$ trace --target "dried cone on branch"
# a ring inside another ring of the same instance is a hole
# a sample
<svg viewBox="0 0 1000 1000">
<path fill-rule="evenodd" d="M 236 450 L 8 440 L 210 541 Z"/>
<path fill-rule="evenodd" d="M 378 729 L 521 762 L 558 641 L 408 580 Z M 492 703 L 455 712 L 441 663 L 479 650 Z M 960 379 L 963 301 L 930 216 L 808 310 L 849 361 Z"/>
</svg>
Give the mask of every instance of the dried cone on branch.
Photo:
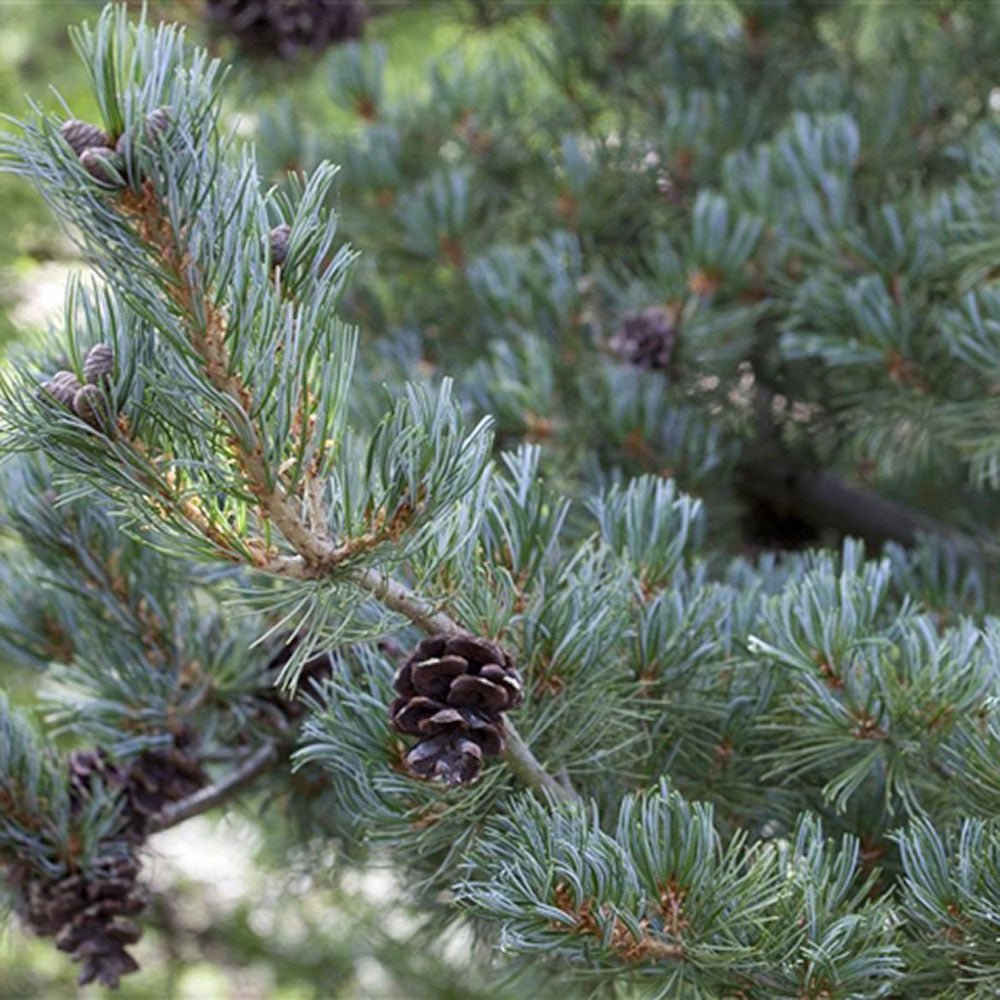
<svg viewBox="0 0 1000 1000">
<path fill-rule="evenodd" d="M 128 919 L 139 914 L 145 906 L 145 897 L 137 881 L 140 865 L 136 855 L 141 838 L 134 831 L 116 836 L 102 845 L 102 855 L 84 871 L 74 870 L 54 878 L 20 863 L 7 870 L 9 884 L 18 892 L 16 908 L 25 925 L 37 935 L 54 937 L 56 946 L 81 964 L 80 986 L 95 981 L 109 987 L 117 987 L 120 977 L 138 969 L 138 965 L 125 948 L 139 940 L 142 930 Z M 122 796 L 127 810 L 128 772 L 113 762 L 103 749 L 73 751 L 68 758 L 71 815 L 77 815 L 85 808 L 87 800 L 100 791 Z"/>
<path fill-rule="evenodd" d="M 611 338 L 608 344 L 610 351 L 623 361 L 642 369 L 664 371 L 671 369 L 676 349 L 677 331 L 670 313 L 661 307 L 653 306 L 639 311 L 630 312 L 626 314 L 621 325 Z"/>
<path fill-rule="evenodd" d="M 284 720 L 296 720 L 306 713 L 306 708 L 301 697 L 321 698 L 322 684 L 332 673 L 335 662 L 332 654 L 326 651 L 311 655 L 298 670 L 295 691 L 287 694 L 281 690 L 278 681 L 283 669 L 303 641 L 300 635 L 286 635 L 268 662 L 266 669 L 265 682 L 255 696 L 261 704 L 275 708 Z"/>
<path fill-rule="evenodd" d="M 142 930 L 128 919 L 143 911 L 146 901 L 137 881 L 141 869 L 137 854 L 148 832 L 151 820 L 166 806 L 189 796 L 204 785 L 207 777 L 195 757 L 190 736 L 182 732 L 168 749 L 143 752 L 126 768 L 113 762 L 103 749 L 75 751 L 68 758 L 71 811 L 76 815 L 99 788 L 121 798 L 123 827 L 101 845 L 101 856 L 84 871 L 72 871 L 56 879 L 18 862 L 7 869 L 7 882 L 17 892 L 17 911 L 28 928 L 38 935 L 54 937 L 57 948 L 69 953 L 82 967 L 78 982 L 82 985 L 95 981 L 114 989 L 122 976 L 137 970 L 139 966 L 125 948 L 139 940 Z"/>
<path fill-rule="evenodd" d="M 240 49 L 252 56 L 273 56 L 288 59 L 306 49 L 318 52 L 339 41 L 361 37 L 366 12 L 363 0 L 206 0 L 206 17 L 216 33 L 232 35 Z"/>
<path fill-rule="evenodd" d="M 125 948 L 140 939 L 141 930 L 127 918 L 140 914 L 146 903 L 136 880 L 140 869 L 133 845 L 126 841 L 116 841 L 114 851 L 101 859 L 85 873 L 72 872 L 58 879 L 52 879 L 19 864 L 9 874 L 10 883 L 18 892 L 18 912 L 25 924 L 37 935 L 54 937 L 57 948 L 68 953 L 82 966 L 78 982 L 82 985 L 95 981 L 112 988 L 117 987 L 121 976 L 137 970 L 139 966 Z"/>
<path fill-rule="evenodd" d="M 394 688 L 399 696 L 390 707 L 390 719 L 397 731 L 420 738 L 406 755 L 406 765 L 414 775 L 453 784 L 469 784 L 478 777 L 485 757 L 500 755 L 504 748 L 503 713 L 522 702 L 523 683 L 508 654 L 497 644 L 483 639 L 461 636 L 433 636 L 422 641 L 397 674 Z"/>
</svg>

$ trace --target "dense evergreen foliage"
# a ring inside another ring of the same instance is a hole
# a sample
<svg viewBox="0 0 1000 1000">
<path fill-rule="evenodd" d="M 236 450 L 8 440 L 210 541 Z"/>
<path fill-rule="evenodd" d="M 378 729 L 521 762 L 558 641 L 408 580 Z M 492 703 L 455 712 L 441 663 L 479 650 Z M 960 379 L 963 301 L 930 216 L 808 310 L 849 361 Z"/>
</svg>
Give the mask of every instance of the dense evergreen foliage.
<svg viewBox="0 0 1000 1000">
<path fill-rule="evenodd" d="M 256 145 L 243 146 L 224 98 L 222 67 L 169 26 L 140 23 L 115 7 L 75 34 L 101 120 L 36 107 L 0 139 L 4 166 L 34 184 L 83 249 L 94 273 L 70 283 L 62 329 L 14 360 L 3 375 L 4 654 L 44 675 L 37 712 L 0 701 L 0 857 L 21 920 L 81 963 L 82 977 L 113 985 L 130 970 L 143 918 L 141 859 L 150 836 L 269 783 L 269 818 L 357 863 L 388 859 L 428 928 L 473 927 L 491 972 L 603 995 L 726 998 L 989 997 L 1000 988 L 1000 715 L 1000 631 L 993 568 L 998 548 L 1000 303 L 995 284 L 1000 198 L 1000 11 L 976 2 L 884 8 L 852 3 L 500 3 L 456 6 L 476 42 L 408 88 L 391 87 L 384 47 L 351 41 L 311 67 L 330 95 L 324 111 L 242 85 Z"/>
</svg>

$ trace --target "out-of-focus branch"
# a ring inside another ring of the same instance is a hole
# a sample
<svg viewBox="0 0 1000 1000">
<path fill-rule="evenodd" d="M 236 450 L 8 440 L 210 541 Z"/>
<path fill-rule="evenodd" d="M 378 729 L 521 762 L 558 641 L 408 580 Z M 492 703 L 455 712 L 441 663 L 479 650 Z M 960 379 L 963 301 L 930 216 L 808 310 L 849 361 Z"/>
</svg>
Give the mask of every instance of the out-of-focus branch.
<svg viewBox="0 0 1000 1000">
<path fill-rule="evenodd" d="M 279 755 L 277 744 L 267 741 L 221 779 L 186 798 L 163 809 L 150 825 L 149 832 L 160 832 L 223 804 L 234 795 L 250 784 L 262 773 L 278 761 Z"/>
</svg>

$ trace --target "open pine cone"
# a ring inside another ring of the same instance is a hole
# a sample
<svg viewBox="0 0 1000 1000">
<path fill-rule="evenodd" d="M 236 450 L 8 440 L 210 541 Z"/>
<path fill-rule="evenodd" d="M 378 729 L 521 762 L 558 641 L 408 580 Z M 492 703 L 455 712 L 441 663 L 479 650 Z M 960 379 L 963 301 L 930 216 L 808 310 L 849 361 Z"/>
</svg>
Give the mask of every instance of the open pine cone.
<svg viewBox="0 0 1000 1000">
<path fill-rule="evenodd" d="M 87 800 L 101 788 L 121 798 L 123 824 L 120 831 L 101 844 L 102 855 L 86 871 L 74 870 L 54 877 L 21 863 L 9 865 L 5 873 L 8 884 L 16 891 L 16 908 L 26 926 L 37 935 L 54 937 L 56 946 L 81 965 L 80 985 L 96 981 L 111 988 L 117 987 L 122 976 L 137 970 L 138 965 L 127 949 L 141 937 L 141 929 L 129 919 L 143 912 L 146 897 L 138 882 L 140 867 L 138 854 L 151 822 L 166 805 L 184 798 L 201 788 L 208 779 L 194 754 L 190 734 L 180 733 L 169 748 L 144 751 L 126 767 L 114 762 L 103 748 L 72 751 L 68 760 L 71 811 L 76 815 L 85 807 Z"/>
<path fill-rule="evenodd" d="M 397 673 L 394 687 L 399 696 L 390 707 L 390 720 L 397 731 L 420 738 L 406 755 L 406 765 L 414 775 L 453 784 L 469 784 L 480 774 L 484 757 L 499 755 L 504 750 L 503 713 L 522 702 L 523 683 L 508 654 L 496 643 L 474 637 L 441 635 L 424 639 Z"/>
<path fill-rule="evenodd" d="M 339 41 L 360 37 L 366 16 L 364 0 L 206 0 L 206 13 L 210 27 L 218 34 L 230 34 L 243 52 L 253 56 L 274 56 L 290 60 L 303 50 L 319 52 Z"/>
<path fill-rule="evenodd" d="M 639 311 L 629 312 L 624 317 L 622 323 L 609 340 L 608 347 L 619 359 L 640 369 L 662 371 L 669 371 L 673 367 L 677 338 L 676 327 L 669 313 L 661 307 L 652 306 Z"/>
<path fill-rule="evenodd" d="M 18 891 L 17 909 L 24 923 L 37 935 L 54 937 L 56 946 L 81 964 L 80 986 L 95 981 L 112 988 L 117 987 L 121 976 L 137 970 L 138 965 L 126 948 L 139 940 L 142 931 L 129 918 L 139 914 L 145 906 L 145 895 L 137 883 L 140 866 L 132 843 L 118 841 L 113 852 L 101 859 L 87 875 L 75 871 L 55 880 L 20 864 L 11 866 L 7 873 L 9 884 Z"/>
</svg>

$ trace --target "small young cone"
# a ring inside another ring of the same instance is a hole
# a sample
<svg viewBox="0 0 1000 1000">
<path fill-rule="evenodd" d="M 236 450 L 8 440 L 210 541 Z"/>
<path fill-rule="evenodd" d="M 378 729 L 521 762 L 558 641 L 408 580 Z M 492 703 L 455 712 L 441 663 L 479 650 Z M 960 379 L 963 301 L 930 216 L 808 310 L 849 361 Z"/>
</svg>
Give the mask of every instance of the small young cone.
<svg viewBox="0 0 1000 1000">
<path fill-rule="evenodd" d="M 41 389 L 60 404 L 68 409 L 72 409 L 75 395 L 80 387 L 79 381 L 72 372 L 65 370 L 59 370 L 51 378 L 42 384 Z"/>
<path fill-rule="evenodd" d="M 97 385 L 87 384 L 78 389 L 73 396 L 72 407 L 74 411 L 80 418 L 93 427 L 103 430 L 107 430 L 113 422 L 110 404 L 103 391 Z"/>
<path fill-rule="evenodd" d="M 91 123 L 74 119 L 69 119 L 59 128 L 62 136 L 79 158 L 88 148 L 107 148 L 110 144 L 109 136 L 101 129 Z"/>
<path fill-rule="evenodd" d="M 114 368 L 114 355 L 110 346 L 102 343 L 94 346 L 87 353 L 83 367 L 83 373 L 85 382 L 96 385 L 100 385 L 110 378 Z"/>
<path fill-rule="evenodd" d="M 142 130 L 147 145 L 154 148 L 159 138 L 166 135 L 173 121 L 171 108 L 165 106 L 152 110 L 146 117 L 144 126 Z M 123 158 L 128 157 L 135 143 L 136 129 L 127 129 L 119 135 L 114 147 L 116 153 Z"/>
<path fill-rule="evenodd" d="M 110 190 L 120 188 L 125 185 L 125 161 L 121 155 L 111 150 L 94 148 L 87 148 L 80 156 L 80 163 L 91 177 L 102 187 Z"/>
<path fill-rule="evenodd" d="M 287 258 L 291 228 L 290 224 L 282 223 L 271 230 L 269 238 L 272 266 L 283 266 Z"/>
<path fill-rule="evenodd" d="M 173 121 L 173 110 L 168 106 L 163 106 L 155 109 L 146 116 L 145 129 L 146 140 L 153 145 L 158 138 L 166 135 Z"/>
</svg>

